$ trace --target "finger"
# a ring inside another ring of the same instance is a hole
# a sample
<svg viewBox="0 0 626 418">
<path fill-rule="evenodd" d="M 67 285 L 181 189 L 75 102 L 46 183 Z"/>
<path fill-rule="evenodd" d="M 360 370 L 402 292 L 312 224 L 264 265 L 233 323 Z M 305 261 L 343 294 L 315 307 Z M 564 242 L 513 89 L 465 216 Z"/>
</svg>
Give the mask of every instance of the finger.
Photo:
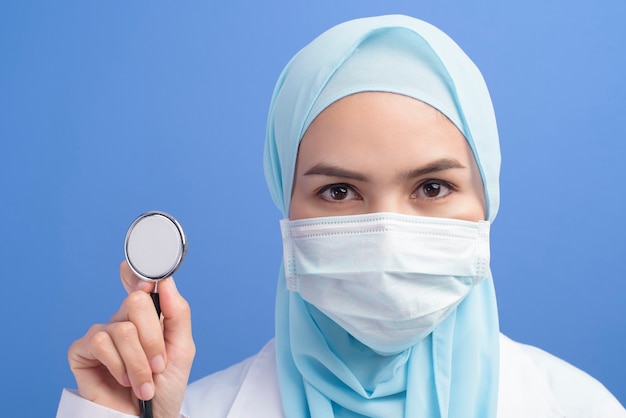
<svg viewBox="0 0 626 418">
<path fill-rule="evenodd" d="M 123 261 L 120 266 L 120 277 L 123 285 L 127 292 L 130 293 L 136 290 L 141 290 L 147 293 L 153 292 L 155 284 L 151 282 L 141 279 L 133 273 L 128 264 L 127 261 Z"/>
<path fill-rule="evenodd" d="M 111 323 L 107 326 L 107 330 L 124 364 L 126 372 L 134 393 L 138 399 L 147 400 L 151 399 L 154 395 L 154 384 L 152 375 L 152 371 L 145 353 L 140 342 L 137 327 L 131 321 Z"/>
<path fill-rule="evenodd" d="M 100 330 L 92 335 L 90 340 L 91 355 L 102 363 L 106 367 L 109 372 L 121 386 L 130 387 L 131 385 L 126 369 L 125 365 L 110 335 L 105 330 Z"/>
<path fill-rule="evenodd" d="M 91 327 L 84 337 L 74 342 L 70 347 L 68 351 L 68 358 L 72 371 L 77 377 L 77 381 L 80 389 L 86 378 L 89 380 L 102 380 L 107 378 L 104 374 L 83 373 L 84 370 L 92 370 L 96 368 L 104 366 L 109 374 L 122 386 L 126 387 L 130 387 L 130 382 L 126 373 L 125 366 L 120 356 L 109 335 L 105 330 L 105 325 L 98 324 Z M 83 393 L 83 396 L 91 399 L 91 395 Z"/>
<path fill-rule="evenodd" d="M 111 322 L 122 322 L 127 321 L 131 322 L 135 325 L 141 346 L 148 360 L 153 373 L 161 373 L 165 368 L 167 359 L 163 334 L 160 320 L 156 313 L 154 305 L 151 297 L 142 291 L 135 291 L 129 294 L 118 311 L 111 317 Z"/>
</svg>

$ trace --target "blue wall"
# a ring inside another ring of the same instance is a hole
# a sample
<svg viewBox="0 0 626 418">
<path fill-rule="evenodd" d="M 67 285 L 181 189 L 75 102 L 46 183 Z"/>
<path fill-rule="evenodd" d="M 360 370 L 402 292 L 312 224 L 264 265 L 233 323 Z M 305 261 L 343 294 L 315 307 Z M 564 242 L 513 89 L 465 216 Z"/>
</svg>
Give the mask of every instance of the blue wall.
<svg viewBox="0 0 626 418">
<path fill-rule="evenodd" d="M 106 322 L 125 295 L 117 276 L 125 230 L 139 213 L 156 208 L 175 214 L 186 229 L 191 247 L 176 281 L 192 305 L 198 354 L 192 374 L 193 380 L 255 353 L 273 334 L 273 297 L 281 251 L 277 212 L 264 187 L 261 159 L 266 113 L 274 82 L 286 61 L 301 47 L 330 26 L 350 18 L 396 12 L 414 15 L 437 25 L 456 39 L 483 71 L 495 103 L 502 140 L 503 159 L 501 212 L 493 227 L 493 270 L 498 292 L 502 329 L 514 339 L 540 346 L 596 376 L 626 404 L 624 237 L 626 222 L 624 215 L 626 129 L 624 125 L 625 3 L 619 0 L 502 2 L 458 0 L 436 1 L 323 0 L 294 2 L 286 0 L 204 2 L 52 1 L 0 1 L 0 216 L 0 259 L 3 273 L 0 310 L 3 326 L 0 352 L 3 416 L 53 416 L 62 387 L 75 386 L 66 361 L 66 348 L 94 322 Z"/>
</svg>

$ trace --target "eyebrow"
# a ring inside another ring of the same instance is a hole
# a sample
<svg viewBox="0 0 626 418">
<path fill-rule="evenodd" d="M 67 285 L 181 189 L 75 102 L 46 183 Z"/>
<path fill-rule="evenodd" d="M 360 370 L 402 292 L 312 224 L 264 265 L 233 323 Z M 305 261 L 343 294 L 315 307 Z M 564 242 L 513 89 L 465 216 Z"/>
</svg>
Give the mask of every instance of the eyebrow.
<svg viewBox="0 0 626 418">
<path fill-rule="evenodd" d="M 341 167 L 325 163 L 318 163 L 304 173 L 305 176 L 312 175 L 321 175 L 330 177 L 334 177 L 366 182 L 368 180 L 367 176 L 360 173 L 342 168 Z M 467 168 L 457 160 L 453 159 L 444 158 L 432 162 L 422 167 L 419 167 L 401 174 L 400 177 L 410 179 L 420 177 L 429 174 L 451 169 L 462 169 Z"/>
<path fill-rule="evenodd" d="M 367 177 L 360 173 L 344 169 L 340 167 L 333 165 L 325 163 L 319 163 L 312 167 L 304 173 L 305 176 L 312 175 L 321 175 L 331 177 L 335 177 L 348 179 L 360 181 L 367 181 Z"/>
<path fill-rule="evenodd" d="M 444 158 L 432 162 L 422 167 L 417 168 L 410 171 L 405 174 L 405 178 L 415 178 L 420 177 L 424 175 L 446 170 L 453 169 L 465 169 L 466 167 L 457 160 L 453 159 Z"/>
</svg>

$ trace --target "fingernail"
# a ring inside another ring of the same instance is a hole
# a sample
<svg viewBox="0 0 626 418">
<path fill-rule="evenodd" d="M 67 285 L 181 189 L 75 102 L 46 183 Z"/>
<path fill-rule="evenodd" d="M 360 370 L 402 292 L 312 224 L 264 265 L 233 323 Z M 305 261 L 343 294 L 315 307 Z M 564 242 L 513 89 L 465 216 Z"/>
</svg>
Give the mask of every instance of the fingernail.
<svg viewBox="0 0 626 418">
<path fill-rule="evenodd" d="M 141 399 L 145 400 L 149 400 L 153 398 L 154 396 L 154 387 L 152 383 L 146 382 L 148 383 L 144 383 L 140 388 L 140 391 Z"/>
<path fill-rule="evenodd" d="M 165 368 L 165 362 L 163 356 L 160 354 L 154 357 L 153 357 L 150 363 L 153 373 L 161 373 Z"/>
<path fill-rule="evenodd" d="M 132 386 L 131 385 L 131 383 L 127 373 L 124 373 L 122 377 L 122 382 L 123 386 L 128 387 Z"/>
</svg>

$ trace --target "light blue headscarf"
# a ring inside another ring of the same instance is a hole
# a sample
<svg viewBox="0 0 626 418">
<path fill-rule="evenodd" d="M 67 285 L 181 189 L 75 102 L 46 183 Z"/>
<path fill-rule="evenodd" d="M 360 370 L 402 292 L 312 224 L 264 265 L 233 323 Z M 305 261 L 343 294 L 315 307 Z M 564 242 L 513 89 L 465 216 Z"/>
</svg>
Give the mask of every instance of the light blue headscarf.
<svg viewBox="0 0 626 418">
<path fill-rule="evenodd" d="M 408 350 L 392 356 L 380 356 L 359 342 L 297 294 L 286 289 L 284 273 L 281 269 L 277 291 L 276 334 L 278 375 L 284 412 L 287 418 L 318 417 L 417 417 L 488 418 L 496 416 L 498 387 L 499 331 L 495 295 L 491 276 L 475 287 L 457 309 L 426 338 Z M 339 25 L 324 33 L 303 49 L 287 64 L 276 85 L 269 114 L 265 148 L 265 174 L 272 197 L 284 216 L 288 216 L 298 145 L 307 128 L 317 115 L 334 102 L 348 95 L 366 91 L 394 92 L 418 99 L 438 109 L 450 119 L 465 136 L 475 156 L 483 181 L 487 206 L 487 220 L 492 221 L 498 211 L 500 157 L 497 131 L 491 100 L 482 76 L 473 63 L 447 35 L 425 22 L 405 16 L 394 15 L 354 20 Z"/>
</svg>

